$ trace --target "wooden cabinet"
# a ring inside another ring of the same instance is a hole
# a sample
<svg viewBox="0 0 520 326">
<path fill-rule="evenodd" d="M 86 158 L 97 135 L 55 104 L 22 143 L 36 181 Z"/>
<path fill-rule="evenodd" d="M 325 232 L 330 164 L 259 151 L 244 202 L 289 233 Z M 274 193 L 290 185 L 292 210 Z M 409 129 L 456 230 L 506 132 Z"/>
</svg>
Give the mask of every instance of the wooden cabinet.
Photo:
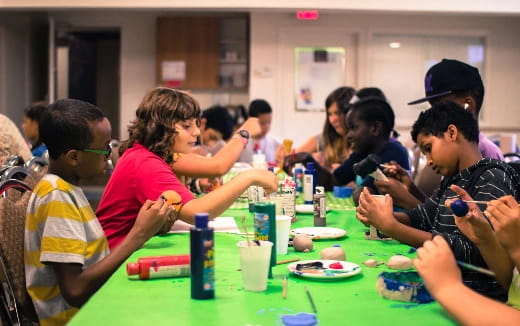
<svg viewBox="0 0 520 326">
<path fill-rule="evenodd" d="M 248 64 L 249 60 L 248 47 L 248 23 L 247 16 L 235 17 L 203 16 L 173 16 L 169 17 L 158 17 L 157 22 L 157 50 L 156 71 L 158 84 L 186 89 L 246 89 L 248 84 Z"/>
</svg>

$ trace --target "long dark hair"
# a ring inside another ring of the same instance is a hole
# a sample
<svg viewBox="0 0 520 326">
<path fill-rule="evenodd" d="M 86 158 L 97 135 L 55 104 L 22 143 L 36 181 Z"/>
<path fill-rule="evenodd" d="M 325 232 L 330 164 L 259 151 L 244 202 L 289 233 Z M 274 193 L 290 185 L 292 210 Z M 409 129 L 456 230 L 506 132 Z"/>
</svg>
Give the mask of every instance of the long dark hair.
<svg viewBox="0 0 520 326">
<path fill-rule="evenodd" d="M 342 162 L 346 157 L 346 147 L 349 147 L 346 143 L 346 137 L 337 133 L 333 126 L 330 123 L 328 117 L 328 110 L 333 103 L 336 103 L 339 111 L 344 116 L 348 113 L 349 104 L 356 92 L 354 88 L 348 87 L 339 87 L 329 94 L 325 101 L 326 113 L 326 119 L 322 134 L 324 148 L 323 150 L 326 159 L 329 164 Z"/>
<path fill-rule="evenodd" d="M 126 143 L 122 147 L 122 151 L 133 146 L 136 141 L 160 157 L 170 165 L 174 160 L 172 149 L 176 132 L 174 126 L 177 122 L 193 119 L 197 119 L 197 124 L 200 124 L 200 117 L 201 111 L 198 102 L 186 92 L 164 87 L 157 87 L 148 92 L 144 97 L 136 112 L 136 118 L 130 124 L 128 128 L 129 138 Z"/>
</svg>

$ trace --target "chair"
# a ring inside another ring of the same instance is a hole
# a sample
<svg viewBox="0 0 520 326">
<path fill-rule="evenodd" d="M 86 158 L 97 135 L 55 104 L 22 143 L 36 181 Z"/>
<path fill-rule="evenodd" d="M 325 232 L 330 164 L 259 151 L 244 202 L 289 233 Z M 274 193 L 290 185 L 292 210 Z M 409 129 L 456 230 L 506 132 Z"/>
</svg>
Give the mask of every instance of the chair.
<svg viewBox="0 0 520 326">
<path fill-rule="evenodd" d="M 30 171 L 23 167 L 19 166 L 15 166 L 7 169 L 4 172 L 0 177 L 0 181 L 2 181 L 2 182 L 6 180 L 13 179 L 24 180 L 30 173 Z"/>
<path fill-rule="evenodd" d="M 29 172 L 23 181 L 12 179 L 5 181 L 0 185 L 0 189 L 5 193 L 8 189 L 13 188 L 19 190 L 19 192 L 11 192 L 4 198 L 0 198 L 0 270 L 0 276 L 4 290 L 3 297 L 4 301 L 7 302 L 9 322 L 15 322 L 17 318 L 20 324 L 25 325 L 29 325 L 38 320 L 32 301 L 26 290 L 24 256 L 24 239 L 25 219 L 28 202 L 31 195 L 31 191 L 26 191 L 36 185 L 41 176 L 33 172 Z M 14 295 L 14 303 L 12 299 Z"/>
<path fill-rule="evenodd" d="M 31 171 L 31 170 L 39 173 L 41 171 L 47 166 L 48 166 L 48 161 L 45 159 L 41 157 L 32 157 L 31 159 L 24 164 L 25 168 L 26 168 Z"/>
<path fill-rule="evenodd" d="M 23 166 L 25 162 L 24 163 L 24 159 L 20 156 L 16 155 L 12 155 L 5 160 L 5 162 L 2 162 L 2 165 L 7 166 Z"/>
</svg>

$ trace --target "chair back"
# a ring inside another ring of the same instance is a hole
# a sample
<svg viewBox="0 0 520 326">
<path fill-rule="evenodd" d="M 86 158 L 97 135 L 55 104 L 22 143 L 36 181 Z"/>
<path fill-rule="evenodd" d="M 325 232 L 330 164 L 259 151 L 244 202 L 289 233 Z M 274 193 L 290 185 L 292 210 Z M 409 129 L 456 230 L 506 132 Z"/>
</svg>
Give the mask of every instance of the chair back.
<svg viewBox="0 0 520 326">
<path fill-rule="evenodd" d="M 19 191 L 9 190 L 9 196 L 0 198 L 0 275 L 4 276 L 3 284 L 7 285 L 12 291 L 14 298 L 14 303 L 10 304 L 11 317 L 17 315 L 23 325 L 26 320 L 34 321 L 38 320 L 32 301 L 26 290 L 24 254 L 24 239 L 26 212 L 30 196 L 32 192 L 25 189 L 32 189 L 43 175 L 31 171 L 27 171 L 27 176 L 23 179 L 24 187 L 15 184 L 13 187 Z M 0 189 L 7 191 L 8 187 L 4 187 L 0 184 Z M 5 294 L 6 299 L 10 294 Z"/>
</svg>

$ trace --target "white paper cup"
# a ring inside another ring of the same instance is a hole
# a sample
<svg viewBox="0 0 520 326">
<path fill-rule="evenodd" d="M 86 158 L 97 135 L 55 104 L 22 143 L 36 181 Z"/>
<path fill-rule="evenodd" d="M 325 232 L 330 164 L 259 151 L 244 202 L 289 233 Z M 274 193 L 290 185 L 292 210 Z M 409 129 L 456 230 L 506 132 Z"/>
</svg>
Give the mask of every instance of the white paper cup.
<svg viewBox="0 0 520 326">
<path fill-rule="evenodd" d="M 258 245 L 255 241 L 239 241 L 237 245 L 239 249 L 241 269 L 244 287 L 244 290 L 258 292 L 265 291 L 267 288 L 267 284 L 268 274 L 271 256 L 271 251 L 273 243 L 268 241 L 259 241 L 260 245 Z"/>
<path fill-rule="evenodd" d="M 276 248 L 277 254 L 282 255 L 286 255 L 288 250 L 289 233 L 291 225 L 291 217 L 286 215 L 276 215 Z"/>
<path fill-rule="evenodd" d="M 370 225 L 370 234 L 371 238 L 379 238 L 377 231 L 377 230 L 374 226 Z M 372 197 L 381 203 L 384 203 L 385 201 L 385 196 L 383 195 L 371 195 Z"/>
</svg>

